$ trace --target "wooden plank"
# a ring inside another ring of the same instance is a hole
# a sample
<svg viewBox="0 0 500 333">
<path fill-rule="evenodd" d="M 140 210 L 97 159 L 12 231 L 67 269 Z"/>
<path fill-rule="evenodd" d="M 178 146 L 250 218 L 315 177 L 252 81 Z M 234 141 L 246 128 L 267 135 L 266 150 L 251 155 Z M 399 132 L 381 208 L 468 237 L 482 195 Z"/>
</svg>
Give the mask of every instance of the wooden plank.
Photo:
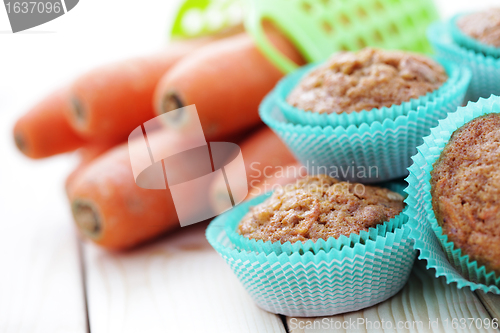
<svg viewBox="0 0 500 333">
<path fill-rule="evenodd" d="M 491 318 L 481 303 L 470 289 L 464 289 L 458 290 L 455 285 L 447 285 L 443 278 L 436 279 L 433 272 L 425 270 L 423 262 L 418 261 L 413 270 L 408 283 L 399 293 L 390 299 L 378 305 L 362 310 L 330 317 L 306 318 L 287 318 L 288 327 L 291 333 L 324 332 L 368 332 L 372 331 L 383 332 L 497 332 L 493 329 L 476 328 L 481 324 L 491 323 Z M 462 329 L 460 321 L 462 317 L 466 319 L 466 326 Z M 471 320 L 467 318 L 479 319 L 469 327 Z M 338 329 L 341 324 L 343 328 Z"/>
<path fill-rule="evenodd" d="M 84 251 L 86 270 L 90 327 L 92 333 L 135 332 L 286 332 L 280 317 L 266 312 L 255 305 L 224 261 L 211 247 L 206 240 L 204 234 L 207 224 L 201 223 L 180 230 L 155 243 L 128 253 L 112 253 L 102 250 L 91 244 L 85 244 Z"/>
<path fill-rule="evenodd" d="M 2 266 L 2 273 L 0 277 L 0 332 L 86 332 L 86 315 L 76 242 L 76 235 L 70 224 L 71 220 L 66 220 L 63 225 L 55 225 L 37 228 L 28 224 L 26 229 L 19 232 L 11 232 L 0 235 L 0 262 Z M 33 232 L 27 232 L 28 228 L 33 228 Z M 41 218 L 40 223 L 46 222 Z M 16 221 L 22 223 L 25 221 Z"/>
<path fill-rule="evenodd" d="M 68 210 L 65 203 L 63 179 L 73 161 L 57 158 L 35 163 L 23 157 L 16 151 L 10 138 L 2 137 L 0 144 L 1 159 L 0 168 L 0 209 L 2 213 L 0 239 L 0 332 L 62 332 L 81 333 L 86 332 L 86 315 L 77 236 Z M 6 103 L 5 113 L 0 112 L 0 133 L 10 136 L 15 114 L 9 113 L 11 104 Z"/>
<path fill-rule="evenodd" d="M 481 291 L 477 290 L 476 293 L 482 303 L 488 311 L 492 318 L 496 318 L 496 319 L 500 320 L 500 295 L 496 295 L 489 293 L 485 293 Z"/>
</svg>

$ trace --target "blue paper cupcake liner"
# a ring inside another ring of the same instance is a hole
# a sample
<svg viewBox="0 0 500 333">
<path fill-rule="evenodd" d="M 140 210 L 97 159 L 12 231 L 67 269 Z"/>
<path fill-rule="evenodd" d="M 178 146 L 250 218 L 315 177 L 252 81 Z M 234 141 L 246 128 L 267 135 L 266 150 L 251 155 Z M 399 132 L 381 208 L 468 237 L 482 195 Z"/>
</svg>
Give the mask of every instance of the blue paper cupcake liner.
<svg viewBox="0 0 500 333">
<path fill-rule="evenodd" d="M 497 80 L 500 76 L 500 58 L 489 56 L 461 46 L 453 41 L 448 24 L 437 22 L 430 26 L 427 33 L 428 38 L 432 46 L 438 55 L 444 58 L 455 62 L 470 68 L 472 72 L 472 77 L 466 97 L 467 100 L 476 101 L 481 97 L 486 98 L 492 94 L 496 95 L 500 95 L 500 85 Z"/>
<path fill-rule="evenodd" d="M 264 199 L 257 198 L 248 202 L 243 203 L 213 220 L 208 227 L 206 235 L 209 242 L 226 261 L 258 306 L 270 312 L 291 316 L 325 316 L 357 310 L 371 306 L 383 301 L 397 293 L 405 284 L 409 276 L 416 254 L 413 248 L 412 240 L 408 239 L 409 230 L 405 225 L 381 236 L 345 246 L 340 250 L 332 249 L 328 252 L 320 251 L 316 254 L 310 251 L 303 253 L 281 254 L 239 250 L 228 238 L 225 231 L 225 224 L 239 218 L 247 212 L 250 206 Z"/>
<path fill-rule="evenodd" d="M 330 114 L 314 112 L 302 110 L 289 104 L 286 100 L 289 94 L 301 80 L 305 76 L 313 69 L 322 64 L 309 64 L 288 75 L 279 82 L 275 88 L 276 104 L 280 108 L 285 119 L 290 122 L 296 124 L 325 127 L 326 126 L 338 127 L 337 126 L 347 127 L 351 125 L 358 126 L 364 123 L 370 124 L 376 121 L 382 122 L 386 119 L 395 119 L 401 115 L 406 115 L 412 110 L 416 110 L 419 106 L 423 106 L 434 100 L 439 96 L 446 93 L 450 87 L 457 83 L 460 79 L 461 73 L 460 67 L 455 63 L 443 59 L 437 58 L 436 60 L 444 67 L 449 79 L 438 89 L 418 98 L 389 107 L 375 108 L 371 110 L 366 110 L 348 113 L 344 112 L 339 114 L 335 113 Z"/>
<path fill-rule="evenodd" d="M 427 268 L 434 268 L 436 272 L 436 277 L 445 276 L 447 283 L 457 283 L 457 288 L 470 287 L 472 291 L 479 289 L 485 292 L 492 292 L 500 295 L 500 277 L 496 277 L 494 272 L 487 272 L 484 266 L 479 266 L 476 261 L 472 261 L 444 235 L 436 219 L 432 205 L 430 174 L 434 163 L 439 157 L 443 149 L 448 142 L 453 132 L 473 119 L 489 113 L 500 113 L 500 97 L 493 96 L 488 99 L 481 99 L 476 103 L 470 103 L 440 122 L 438 127 L 432 129 L 430 135 L 424 139 L 424 143 L 418 149 L 418 154 L 413 157 L 414 163 L 409 169 L 410 174 L 406 180 L 410 184 L 406 190 L 408 196 L 405 201 L 408 205 L 405 211 L 409 218 L 408 225 L 411 229 L 410 237 L 415 240 L 414 248 L 420 251 L 419 259 L 427 259 Z"/>
<path fill-rule="evenodd" d="M 422 137 L 428 135 L 431 128 L 437 125 L 439 120 L 445 118 L 448 113 L 456 111 L 457 106 L 461 105 L 465 92 L 470 81 L 471 74 L 468 67 L 460 68 L 460 76 L 458 80 L 439 96 L 405 115 L 399 116 L 395 119 L 386 119 L 382 122 L 363 123 L 359 126 L 338 127 L 326 126 L 326 127 L 292 124 L 284 118 L 280 109 L 276 104 L 275 91 L 271 92 L 261 103 L 259 112 L 263 121 L 276 132 L 303 165 L 308 169 L 308 173 L 312 175 L 320 173 L 324 173 L 339 179 L 364 183 L 377 183 L 407 176 L 407 169 L 411 164 L 411 156 L 416 153 L 416 147 L 422 143 Z"/>
<path fill-rule="evenodd" d="M 396 192 L 400 194 L 405 198 L 406 198 L 407 194 L 405 191 L 407 184 L 404 178 L 400 178 L 400 179 L 393 180 L 388 182 L 384 182 L 376 184 L 372 184 L 375 186 L 378 186 L 386 188 L 394 192 Z"/>
<path fill-rule="evenodd" d="M 467 49 L 482 53 L 487 56 L 498 58 L 500 57 L 500 48 L 490 45 L 481 42 L 470 36 L 466 34 L 457 26 L 457 22 L 460 18 L 469 14 L 469 13 L 466 14 L 458 14 L 451 18 L 448 23 L 448 28 L 452 37 L 453 41 L 457 44 Z"/>
<path fill-rule="evenodd" d="M 285 253 L 289 255 L 296 253 L 302 254 L 309 252 L 316 254 L 321 251 L 328 252 L 333 249 L 340 250 L 346 246 L 352 246 L 357 243 L 365 244 L 368 239 L 374 240 L 379 236 L 383 236 L 390 232 L 394 232 L 395 228 L 400 228 L 408 221 L 408 217 L 402 213 L 387 221 L 358 234 L 354 233 L 348 236 L 342 235 L 338 238 L 331 237 L 327 240 L 319 239 L 317 241 L 309 240 L 305 242 L 296 242 L 292 243 L 288 241 L 284 243 L 250 239 L 237 233 L 237 229 L 240 222 L 248 210 L 241 210 L 234 213 L 233 219 L 227 222 L 224 226 L 225 232 L 228 238 L 237 249 L 245 251 L 245 250 L 268 254 L 273 253 L 278 254 Z M 270 192 L 255 199 L 252 206 L 262 202 L 271 196 Z M 392 187 L 399 190 L 402 188 L 397 185 L 392 186 L 389 182 L 378 185 L 384 187 Z"/>
</svg>

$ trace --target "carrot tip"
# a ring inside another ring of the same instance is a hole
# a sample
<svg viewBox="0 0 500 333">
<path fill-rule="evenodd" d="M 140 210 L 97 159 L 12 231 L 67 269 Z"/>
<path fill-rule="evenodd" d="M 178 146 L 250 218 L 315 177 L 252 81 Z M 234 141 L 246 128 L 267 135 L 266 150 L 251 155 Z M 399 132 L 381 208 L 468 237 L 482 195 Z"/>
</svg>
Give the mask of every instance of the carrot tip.
<svg viewBox="0 0 500 333">
<path fill-rule="evenodd" d="M 85 201 L 75 200 L 72 205 L 72 212 L 75 220 L 80 230 L 87 236 L 92 239 L 96 239 L 100 236 L 102 231 L 102 227 L 98 212 L 94 206 L 90 203 Z"/>
<path fill-rule="evenodd" d="M 165 96 L 162 101 L 162 104 L 161 109 L 162 113 L 166 113 L 180 108 L 184 107 L 184 105 L 179 96 L 174 92 L 170 92 L 165 95 Z"/>
<path fill-rule="evenodd" d="M 21 152 L 25 153 L 26 151 L 27 145 L 26 147 L 26 142 L 22 134 L 18 133 L 15 133 L 14 136 L 14 140 L 17 147 Z"/>
<path fill-rule="evenodd" d="M 82 124 L 85 123 L 86 119 L 86 113 L 79 99 L 75 97 L 72 97 L 71 101 L 72 107 L 72 112 L 78 124 Z"/>
</svg>

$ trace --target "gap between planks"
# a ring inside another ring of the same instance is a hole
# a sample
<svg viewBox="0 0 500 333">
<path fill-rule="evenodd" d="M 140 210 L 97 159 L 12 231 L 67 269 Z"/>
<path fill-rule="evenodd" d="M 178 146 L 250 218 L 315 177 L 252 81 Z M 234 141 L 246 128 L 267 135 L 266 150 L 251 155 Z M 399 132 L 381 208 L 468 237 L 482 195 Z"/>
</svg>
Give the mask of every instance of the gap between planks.
<svg viewBox="0 0 500 333">
<path fill-rule="evenodd" d="M 79 262 L 80 275 L 81 277 L 83 303 L 85 320 L 85 332 L 90 333 L 89 312 L 88 304 L 87 283 L 86 275 L 85 262 L 83 247 L 83 241 L 80 235 L 78 234 L 76 235 L 77 241 L 77 247 Z"/>
<path fill-rule="evenodd" d="M 485 293 L 482 291 L 477 290 L 476 294 L 489 313 L 491 317 L 500 320 L 500 295 L 495 295 L 491 293 Z"/>
</svg>

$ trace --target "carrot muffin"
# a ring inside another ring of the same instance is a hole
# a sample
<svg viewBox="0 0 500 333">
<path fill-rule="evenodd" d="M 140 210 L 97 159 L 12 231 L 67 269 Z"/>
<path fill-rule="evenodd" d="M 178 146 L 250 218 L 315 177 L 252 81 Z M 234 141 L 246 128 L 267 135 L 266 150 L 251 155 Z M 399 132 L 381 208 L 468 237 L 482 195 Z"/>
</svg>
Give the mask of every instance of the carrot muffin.
<svg viewBox="0 0 500 333">
<path fill-rule="evenodd" d="M 489 271 L 493 270 L 500 277 L 500 114 L 490 114 L 475 119 L 455 131 L 436 162 L 431 173 L 431 190 L 433 207 L 437 220 L 450 240 L 473 260 L 486 267 Z"/>
<path fill-rule="evenodd" d="M 397 105 L 422 96 L 439 88 L 448 78 L 444 68 L 439 64 L 426 56 L 400 51 L 391 51 L 369 48 L 356 52 L 340 52 L 331 57 L 325 64 L 320 66 L 307 75 L 294 89 L 287 98 L 288 103 L 302 110 L 328 114 L 366 110 Z"/>
<path fill-rule="evenodd" d="M 281 243 L 322 239 L 326 240 L 330 237 L 348 236 L 389 220 L 399 214 L 403 208 L 403 197 L 399 194 L 383 188 L 347 182 L 341 182 L 334 178 L 323 175 L 310 176 L 275 191 L 272 196 L 262 203 L 251 208 L 241 221 L 238 227 L 238 233 L 248 238 L 273 242 L 280 241 Z"/>
<path fill-rule="evenodd" d="M 485 11 L 475 13 L 464 16 L 457 20 L 457 25 L 460 30 L 467 35 L 485 44 L 500 48 L 500 8 L 492 8 Z"/>
</svg>

